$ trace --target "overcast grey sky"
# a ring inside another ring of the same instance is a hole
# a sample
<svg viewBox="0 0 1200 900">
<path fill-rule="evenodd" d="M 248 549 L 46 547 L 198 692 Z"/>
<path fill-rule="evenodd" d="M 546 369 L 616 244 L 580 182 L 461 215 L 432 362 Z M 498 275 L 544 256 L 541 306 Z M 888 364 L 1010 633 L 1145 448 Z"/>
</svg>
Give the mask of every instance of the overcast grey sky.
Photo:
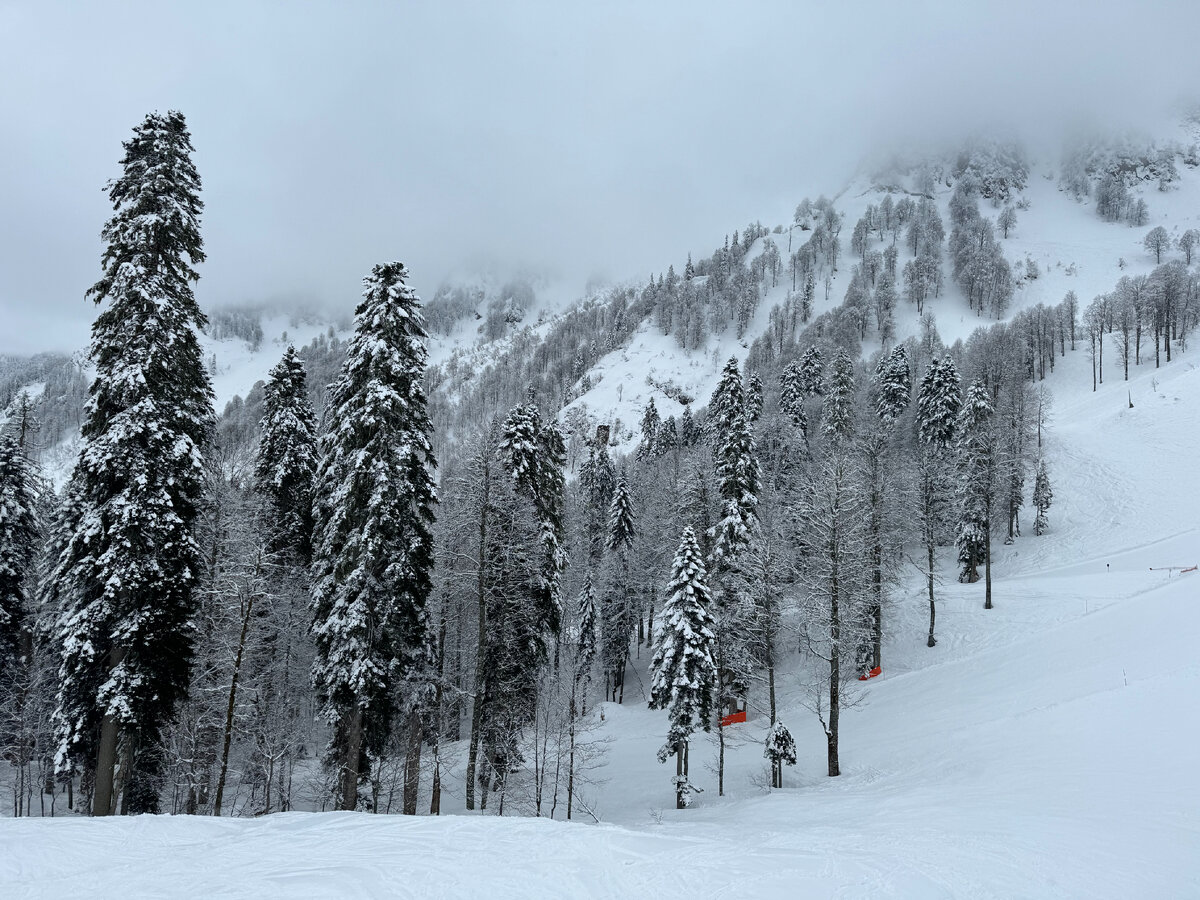
<svg viewBox="0 0 1200 900">
<path fill-rule="evenodd" d="M 123 141 L 148 110 L 178 108 L 188 117 L 204 189 L 207 256 L 197 293 L 205 304 L 293 299 L 353 307 L 363 274 L 377 261 L 401 259 L 426 295 L 454 268 L 482 257 L 517 266 L 551 266 L 572 278 L 641 276 L 712 248 L 726 232 L 753 219 L 781 222 L 804 194 L 834 193 L 864 153 L 929 129 L 958 136 L 995 117 L 1036 130 L 1088 115 L 1114 127 L 1144 124 L 1199 81 L 1200 4 L 1190 2 L 999 3 L 995 2 L 717 3 L 65 3 L 0 1 L 0 352 L 83 347 L 95 310 L 82 297 L 99 272 L 99 230 L 110 212 L 102 188 L 116 174 Z"/>
</svg>

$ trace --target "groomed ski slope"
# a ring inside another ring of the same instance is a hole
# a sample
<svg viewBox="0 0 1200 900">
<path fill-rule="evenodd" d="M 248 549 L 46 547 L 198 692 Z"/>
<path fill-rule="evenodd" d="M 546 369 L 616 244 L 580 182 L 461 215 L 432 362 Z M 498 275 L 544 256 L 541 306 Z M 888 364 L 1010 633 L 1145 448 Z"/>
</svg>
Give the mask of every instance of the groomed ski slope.
<svg viewBox="0 0 1200 900">
<path fill-rule="evenodd" d="M 982 610 L 982 587 L 957 585 L 945 560 L 937 648 L 924 648 L 925 609 L 918 578 L 904 585 L 893 608 L 883 676 L 865 685 L 843 720 L 842 777 L 825 778 L 823 736 L 795 675 L 781 678 L 781 716 L 797 736 L 800 764 L 785 772 L 785 790 L 764 794 L 763 715 L 732 732 L 725 798 L 717 798 L 713 743 L 697 738 L 692 753 L 694 780 L 705 790 L 692 810 L 674 811 L 669 772 L 653 756 L 665 733 L 665 716 L 645 709 L 633 686 L 623 708 L 607 705 L 599 736 L 611 738 L 605 784 L 591 790 L 600 825 L 510 817 L 420 817 L 292 813 L 251 820 L 192 818 L 5 820 L 0 823 L 0 897 L 27 897 L 872 897 L 1200 897 L 1200 657 L 1200 576 L 1150 570 L 1200 563 L 1200 482 L 1193 449 L 1200 445 L 1200 374 L 1189 352 L 1158 372 L 1144 365 L 1126 386 L 1117 372 L 1093 395 L 1087 357 L 1081 348 L 1047 382 L 1055 394 L 1054 429 L 1046 451 L 1056 492 L 1051 534 L 997 547 L 994 611 Z M 461 763 L 452 775 L 443 809 L 461 811 Z"/>
</svg>

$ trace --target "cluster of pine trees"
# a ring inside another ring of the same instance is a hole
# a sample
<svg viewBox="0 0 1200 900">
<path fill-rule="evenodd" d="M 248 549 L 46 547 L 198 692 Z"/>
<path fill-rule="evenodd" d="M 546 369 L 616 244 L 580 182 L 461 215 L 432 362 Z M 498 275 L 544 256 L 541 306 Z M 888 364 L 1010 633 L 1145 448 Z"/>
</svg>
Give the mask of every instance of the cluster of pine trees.
<svg viewBox="0 0 1200 900">
<path fill-rule="evenodd" d="M 0 697 L 5 758 L 21 773 L 13 792 L 16 815 L 65 791 L 69 807 L 101 815 L 159 811 L 210 812 L 286 810 L 295 799 L 293 771 L 311 747 L 313 710 L 329 724 L 330 795 L 347 808 L 358 806 L 361 761 L 389 740 L 394 724 L 420 720 L 412 712 L 429 693 L 433 640 L 427 606 L 432 587 L 434 481 L 425 391 L 425 335 L 418 302 L 399 263 L 377 266 L 369 277 L 339 376 L 329 391 L 327 426 L 319 432 L 299 359 L 290 347 L 263 389 L 261 430 L 252 452 L 215 425 L 211 387 L 197 336 L 206 321 L 192 292 L 204 254 L 200 228 L 200 182 L 184 117 L 174 112 L 148 115 L 124 146 L 121 175 L 108 186 L 115 213 L 103 229 L 102 277 L 88 293 L 102 308 L 92 331 L 91 360 L 96 369 L 82 431 L 82 451 L 61 499 L 52 497 L 31 464 L 25 425 L 0 443 Z M 237 797 L 228 797 L 234 738 L 239 743 Z"/>
</svg>

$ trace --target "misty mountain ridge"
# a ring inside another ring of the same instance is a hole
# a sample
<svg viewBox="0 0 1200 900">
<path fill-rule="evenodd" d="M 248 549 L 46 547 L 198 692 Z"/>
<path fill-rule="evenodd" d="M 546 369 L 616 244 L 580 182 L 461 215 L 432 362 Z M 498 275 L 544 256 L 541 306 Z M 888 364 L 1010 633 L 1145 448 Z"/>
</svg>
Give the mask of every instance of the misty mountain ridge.
<svg viewBox="0 0 1200 900">
<path fill-rule="evenodd" d="M 442 444 L 483 418 L 478 395 L 504 396 L 510 404 L 532 389 L 580 441 L 600 424 L 610 425 L 612 447 L 628 450 L 636 440 L 636 423 L 652 398 L 663 418 L 681 417 L 685 406 L 706 402 L 728 357 L 744 361 L 779 341 L 781 312 L 804 293 L 792 270 L 811 265 L 815 286 L 806 320 L 789 322 L 787 340 L 803 342 L 808 324 L 818 322 L 817 333 L 832 327 L 862 266 L 870 254 L 896 247 L 894 284 L 898 295 L 891 332 L 881 341 L 877 322 L 860 328 L 860 353 L 868 357 L 883 344 L 920 336 L 921 316 L 903 296 L 901 271 L 915 256 L 900 229 L 870 235 L 871 247 L 858 254 L 850 247 L 853 230 L 869 207 L 927 199 L 946 223 L 955 185 L 967 178 L 977 183 L 981 216 L 995 220 L 1009 206 L 1017 222 L 999 243 L 1013 273 L 1013 296 L 1000 315 L 974 313 L 946 263 L 941 285 L 925 306 L 946 345 L 968 338 L 973 330 L 1040 304 L 1056 304 L 1071 290 L 1085 303 L 1126 275 L 1149 272 L 1157 263 L 1141 244 L 1146 231 L 1161 224 L 1174 238 L 1200 223 L 1200 116 L 1190 115 L 1162 134 L 1090 135 L 1069 140 L 1058 157 L 1032 158 L 1016 140 L 975 137 L 953 151 L 930 154 L 880 152 L 863 161 L 852 180 L 826 197 L 800 198 L 792 220 L 732 228 L 712 252 L 694 251 L 690 327 L 659 297 L 684 282 L 688 259 L 670 261 L 661 272 L 612 284 L 595 279 L 582 290 L 561 274 L 522 266 L 508 272 L 494 262 L 476 265 L 442 284 L 423 301 L 430 342 L 429 382 Z M 214 305 L 202 340 L 220 410 L 232 403 L 245 428 L 256 413 L 255 390 L 289 342 L 302 351 L 316 403 L 340 362 L 339 347 L 352 329 L 349 300 L 337 314 L 315 304 L 272 302 Z M 41 443 L 51 475 L 61 485 L 73 455 L 64 448 L 77 432 L 86 381 L 86 354 L 74 353 L 0 359 L 0 409 L 8 409 L 23 388 L 36 395 L 53 427 Z M 748 272 L 754 288 L 739 302 L 712 292 L 711 269 L 735 240 L 738 266 Z M 838 218 L 837 256 L 797 262 L 830 211 Z M 1148 219 L 1140 226 L 1100 208 L 1104 186 L 1119 185 L 1131 210 L 1141 201 Z M 49 371 L 71 385 L 43 395 Z M 715 311 L 721 303 L 741 302 L 739 310 Z"/>
</svg>

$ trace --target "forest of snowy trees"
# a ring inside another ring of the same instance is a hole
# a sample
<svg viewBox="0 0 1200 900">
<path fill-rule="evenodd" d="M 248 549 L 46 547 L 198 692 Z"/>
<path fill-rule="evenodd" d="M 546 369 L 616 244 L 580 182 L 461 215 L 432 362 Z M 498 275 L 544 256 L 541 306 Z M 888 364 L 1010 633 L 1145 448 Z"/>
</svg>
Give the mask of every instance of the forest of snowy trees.
<svg viewBox="0 0 1200 900">
<path fill-rule="evenodd" d="M 840 774 L 839 717 L 865 681 L 881 672 L 902 576 L 919 571 L 928 610 L 927 646 L 936 646 L 939 585 L 948 576 L 978 586 L 978 604 L 992 609 L 992 544 L 1052 530 L 1053 474 L 1043 455 L 1051 403 L 1044 379 L 1069 352 L 1085 352 L 1101 384 L 1106 343 L 1123 370 L 1184 350 L 1200 310 L 1193 259 L 1200 237 L 1146 235 L 1158 266 L 1084 305 L 1072 292 L 1055 306 L 1035 305 L 946 347 L 931 307 L 945 288 L 942 260 L 978 315 L 1003 320 L 1018 279 L 1003 250 L 1029 169 L 1015 149 L 994 145 L 957 161 L 948 235 L 929 190 L 883 197 L 854 224 L 843 256 L 841 216 L 827 198 L 801 202 L 788 228 L 746 227 L 708 256 L 652 279 L 643 289 L 610 288 L 557 317 L 540 339 L 518 325 L 523 288 L 489 310 L 484 326 L 508 337 L 504 357 L 481 370 L 463 353 L 430 367 L 423 307 L 400 262 L 380 263 L 365 277 L 351 337 L 324 336 L 301 350 L 288 346 L 266 380 L 218 414 L 197 336 L 205 326 L 260 344 L 263 330 L 252 317 L 224 314 L 210 326 L 192 294 L 204 256 L 199 178 L 182 114 L 148 115 L 126 143 L 121 175 L 112 183 L 91 349 L 92 384 L 75 361 L 30 361 L 0 377 L 8 417 L 0 439 L 0 747 L 12 815 L 168 813 L 254 815 L 297 808 L 440 813 L 447 771 L 466 771 L 456 802 L 471 809 L 573 818 L 595 816 L 590 789 L 608 749 L 600 727 L 605 702 L 664 710 L 661 761 L 673 760 L 676 805 L 690 802 L 689 743 L 698 732 L 716 734 L 718 791 L 724 791 L 725 720 L 750 708 L 770 722 L 763 753 L 778 788 L 797 748 L 775 700 L 780 667 L 798 673 L 824 737 L 828 776 Z M 748 340 L 746 359 L 729 358 L 710 398 L 660 386 L 683 412 L 664 417 L 651 399 L 633 424 L 560 411 L 589 388 L 592 366 L 647 321 L 689 353 L 726 330 Z M 79 457 L 63 491 L 53 491 L 35 461 L 66 424 L 47 420 L 20 385 L 35 381 L 82 421 Z M 479 296 L 444 292 L 433 325 L 443 333 L 474 310 Z M 842 304 L 818 316 L 812 306 L 840 266 L 852 273 Z M 764 293 L 784 281 L 788 292 L 753 342 L 747 333 Z M 922 333 L 897 342 L 894 311 L 902 301 L 916 307 Z M 1079 161 L 1081 192 L 1093 170 Z"/>
</svg>

